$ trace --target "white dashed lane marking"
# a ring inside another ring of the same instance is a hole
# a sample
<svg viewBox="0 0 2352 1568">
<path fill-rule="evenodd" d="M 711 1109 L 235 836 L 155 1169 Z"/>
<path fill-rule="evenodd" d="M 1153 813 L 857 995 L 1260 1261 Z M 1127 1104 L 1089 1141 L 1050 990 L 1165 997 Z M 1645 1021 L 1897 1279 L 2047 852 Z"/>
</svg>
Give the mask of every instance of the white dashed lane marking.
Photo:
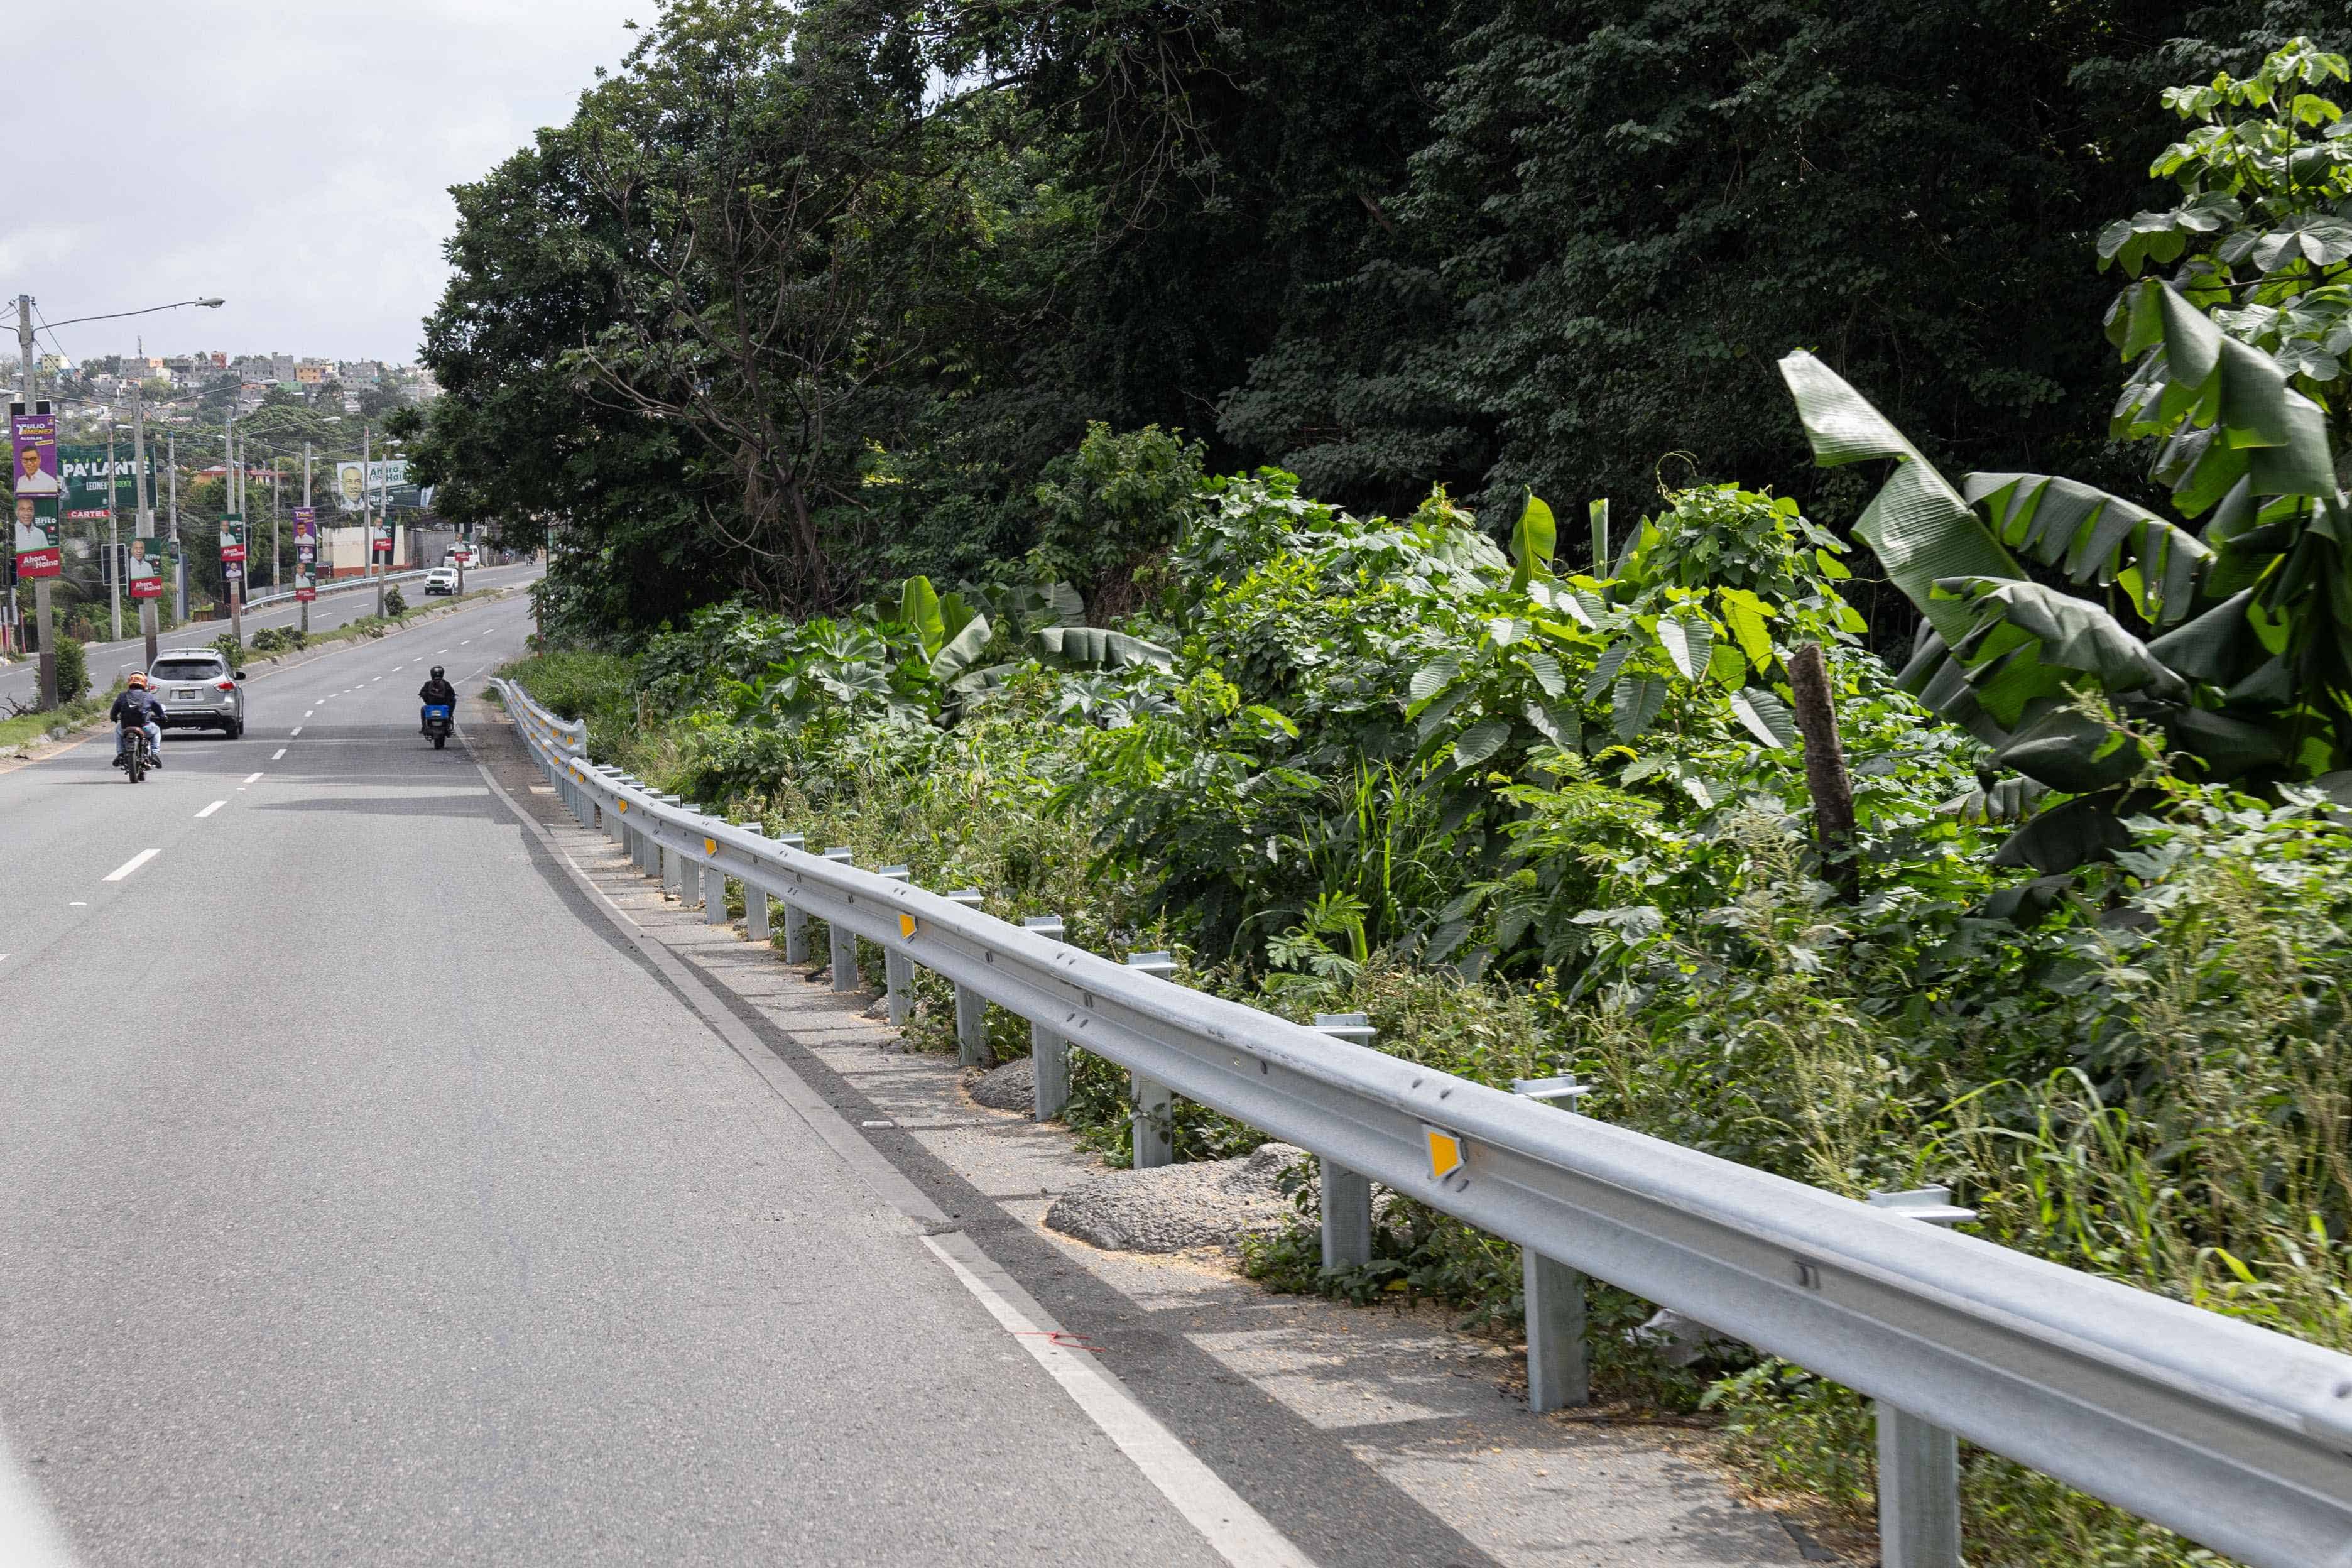
<svg viewBox="0 0 2352 1568">
<path fill-rule="evenodd" d="M 107 882 L 118 882 L 126 879 L 160 854 L 160 847 L 146 848 L 103 879 Z"/>
<path fill-rule="evenodd" d="M 297 737 L 301 733 L 302 726 L 297 724 L 289 732 L 289 739 Z"/>
<path fill-rule="evenodd" d="M 208 817 L 223 808 L 227 803 L 224 800 L 216 800 L 195 814 L 196 818 L 201 819 Z"/>
<path fill-rule="evenodd" d="M 243 782 L 245 785 L 249 784 L 259 780 L 264 775 L 262 772 L 257 771 L 248 775 Z"/>
<path fill-rule="evenodd" d="M 280 760 L 285 756 L 287 748 L 281 747 L 273 754 L 270 760 L 274 761 Z"/>
</svg>

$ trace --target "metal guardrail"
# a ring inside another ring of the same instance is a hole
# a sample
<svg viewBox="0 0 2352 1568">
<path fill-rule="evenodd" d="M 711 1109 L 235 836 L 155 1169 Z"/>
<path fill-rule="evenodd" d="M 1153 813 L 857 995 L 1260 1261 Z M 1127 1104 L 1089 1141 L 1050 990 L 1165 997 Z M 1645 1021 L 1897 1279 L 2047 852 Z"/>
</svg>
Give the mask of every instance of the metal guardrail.
<svg viewBox="0 0 2352 1568">
<path fill-rule="evenodd" d="M 910 965 L 933 969 L 966 993 L 1028 1018 L 1040 1046 L 1038 1082 L 1056 1081 L 1065 1041 L 1133 1072 L 1139 1107 L 1180 1094 L 1318 1154 L 1325 1173 L 1327 1261 L 1362 1255 L 1370 1219 L 1356 1184 L 1372 1179 L 1521 1246 L 1528 1260 L 1530 1387 L 1581 1391 L 1581 1271 L 1843 1383 L 1880 1402 L 1880 1512 L 1885 1568 L 1958 1568 L 1957 1436 L 2260 1568 L 2352 1568 L 2352 1357 L 1924 1223 L 1968 1217 L 1910 1194 L 1869 1205 L 1542 1103 L 1575 1091 L 1549 1080 L 1507 1094 L 1171 982 L 1013 924 L 902 880 L 713 817 L 586 758 L 584 727 L 558 719 L 503 680 L 508 710 L 575 817 L 627 845 L 639 865 L 724 920 L 724 879 L 741 883 L 753 935 L 767 935 L 769 900 L 782 905 L 789 958 L 806 919 L 884 949 L 896 1018 Z"/>
<path fill-rule="evenodd" d="M 416 580 L 429 574 L 431 568 L 420 568 L 398 573 L 387 574 L 380 577 L 363 574 L 356 577 L 331 578 L 319 587 L 320 596 L 373 587 L 380 583 L 390 584 Z M 246 600 L 243 607 L 248 611 L 277 604 L 293 601 L 295 590 L 286 589 Z"/>
</svg>

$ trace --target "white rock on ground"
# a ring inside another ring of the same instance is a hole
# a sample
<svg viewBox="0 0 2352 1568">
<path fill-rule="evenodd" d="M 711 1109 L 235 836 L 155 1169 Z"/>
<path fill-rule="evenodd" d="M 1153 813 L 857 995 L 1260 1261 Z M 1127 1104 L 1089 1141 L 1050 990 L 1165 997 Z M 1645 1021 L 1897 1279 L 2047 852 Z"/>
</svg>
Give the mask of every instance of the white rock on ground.
<svg viewBox="0 0 2352 1568">
<path fill-rule="evenodd" d="M 1272 1234 L 1288 1226 L 1297 1213 L 1280 1184 L 1284 1172 L 1307 1157 L 1305 1150 L 1273 1142 L 1239 1159 L 1176 1164 L 1146 1170 L 1109 1171 L 1081 1183 L 1055 1201 L 1044 1218 L 1047 1227 L 1109 1250 L 1166 1254 L 1202 1247 L 1235 1247 L 1242 1236 Z"/>
</svg>

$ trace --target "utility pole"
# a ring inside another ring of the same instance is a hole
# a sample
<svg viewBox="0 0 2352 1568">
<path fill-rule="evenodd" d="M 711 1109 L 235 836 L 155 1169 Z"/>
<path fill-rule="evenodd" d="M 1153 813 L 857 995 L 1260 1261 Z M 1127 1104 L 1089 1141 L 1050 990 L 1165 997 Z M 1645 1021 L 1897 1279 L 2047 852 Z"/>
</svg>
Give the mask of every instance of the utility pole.
<svg viewBox="0 0 2352 1568">
<path fill-rule="evenodd" d="M 43 710 L 54 710 L 58 704 L 57 668 L 52 630 L 51 579 L 46 576 L 36 579 L 35 588 L 38 664 L 39 707 Z M 42 411 L 37 394 L 31 297 L 21 293 L 18 299 L 18 332 L 23 379 L 24 412 L 34 416 Z"/>
<path fill-rule="evenodd" d="M 377 577 L 375 614 L 380 620 L 385 614 L 385 568 L 377 563 L 375 543 L 375 525 L 370 511 L 371 492 L 367 481 L 373 470 L 372 442 L 372 426 L 363 426 L 362 493 L 362 514 L 363 534 L 367 542 L 370 565 Z"/>
<path fill-rule="evenodd" d="M 177 509 L 176 432 L 167 436 L 168 503 L 171 552 L 174 565 L 175 623 L 184 626 L 188 619 L 187 580 L 184 552 L 182 546 Z"/>
<path fill-rule="evenodd" d="M 141 345 L 141 382 L 134 389 L 134 426 L 133 447 L 135 511 L 137 537 L 151 540 L 154 537 L 152 495 L 143 441 L 143 384 L 145 365 L 142 339 Z M 157 657 L 158 609 L 155 598 L 148 596 L 138 601 L 141 626 L 145 643 L 145 668 L 152 668 Z M 160 572 L 161 562 L 153 563 Z"/>
<path fill-rule="evenodd" d="M 318 527 L 312 500 L 312 456 L 311 442 L 305 440 L 303 456 L 303 493 L 302 505 L 306 511 L 310 511 L 312 534 L 313 559 L 310 564 L 312 580 L 315 584 L 321 535 Z M 310 630 L 310 605 L 307 599 L 299 604 L 299 628 L 306 637 Z M 301 563 L 298 561 L 298 584 L 299 580 Z M 299 557 L 299 543 L 298 540 L 297 552 Z"/>
<path fill-rule="evenodd" d="M 108 546 L 107 576 L 109 580 L 111 620 L 110 641 L 122 641 L 121 613 L 121 578 L 118 518 L 116 506 L 118 426 L 110 418 L 106 472 L 108 504 L 107 510 Z"/>
<path fill-rule="evenodd" d="M 234 428 L 236 405 L 232 400 L 225 437 L 228 468 L 225 475 L 224 514 L 236 514 L 241 521 L 229 531 L 235 532 L 242 530 L 242 480 Z M 225 584 L 228 592 L 232 637 L 242 646 L 242 612 L 245 563 L 240 562 L 225 564 Z"/>
</svg>

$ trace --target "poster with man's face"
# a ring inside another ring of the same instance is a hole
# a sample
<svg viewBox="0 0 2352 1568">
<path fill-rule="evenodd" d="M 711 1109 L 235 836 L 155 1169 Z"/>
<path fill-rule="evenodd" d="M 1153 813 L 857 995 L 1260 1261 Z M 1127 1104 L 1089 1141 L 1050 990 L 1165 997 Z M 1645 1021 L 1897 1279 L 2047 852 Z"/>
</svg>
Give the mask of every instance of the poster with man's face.
<svg viewBox="0 0 2352 1568">
<path fill-rule="evenodd" d="M 363 464 L 356 460 L 336 464 L 337 488 L 341 508 L 344 511 L 358 511 L 364 508 L 366 478 Z"/>
<path fill-rule="evenodd" d="M 159 540 L 141 535 L 131 540 L 126 572 L 128 587 L 132 598 L 160 598 L 162 592 L 161 564 L 163 556 Z"/>
<path fill-rule="evenodd" d="M 219 531 L 221 559 L 225 564 L 240 564 L 247 560 L 243 516 L 232 513 L 223 516 Z"/>
<path fill-rule="evenodd" d="M 58 499 L 54 496 L 19 494 L 14 501 L 13 549 L 19 578 L 54 577 L 62 574 L 61 554 L 58 543 L 57 517 Z"/>
<path fill-rule="evenodd" d="M 61 487 L 57 436 L 57 417 L 52 415 L 16 415 L 12 416 L 13 484 L 16 496 L 56 497 Z"/>
</svg>

